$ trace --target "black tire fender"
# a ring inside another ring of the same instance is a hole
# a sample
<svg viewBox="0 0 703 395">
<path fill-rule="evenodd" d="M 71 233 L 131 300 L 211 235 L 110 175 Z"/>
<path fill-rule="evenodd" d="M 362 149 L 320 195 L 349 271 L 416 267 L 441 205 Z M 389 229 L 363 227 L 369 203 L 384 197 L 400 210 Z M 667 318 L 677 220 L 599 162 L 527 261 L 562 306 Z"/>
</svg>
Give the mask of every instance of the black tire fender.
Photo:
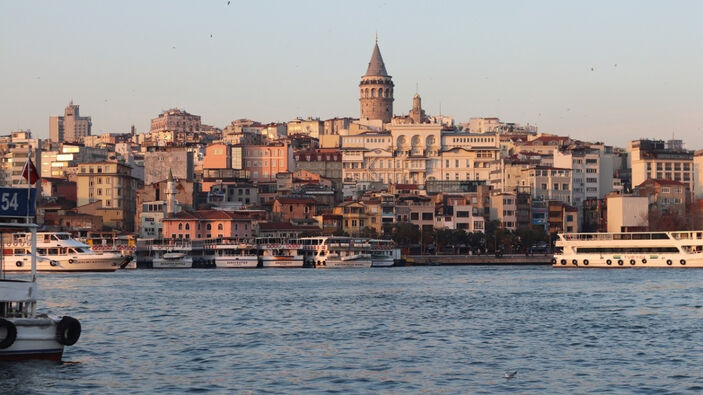
<svg viewBox="0 0 703 395">
<path fill-rule="evenodd" d="M 56 338 L 59 343 L 63 345 L 70 346 L 75 344 L 79 340 L 81 333 L 81 326 L 80 322 L 76 319 L 68 316 L 64 316 L 57 324 L 56 331 Z"/>
<path fill-rule="evenodd" d="M 2 318 L 0 318 L 0 329 L 5 327 L 6 331 L 5 339 L 0 340 L 0 349 L 4 349 L 10 347 L 15 342 L 17 333 L 17 329 L 13 322 Z"/>
<path fill-rule="evenodd" d="M 633 259 L 632 259 L 628 262 L 632 265 L 635 265 L 636 263 L 637 262 Z"/>
<path fill-rule="evenodd" d="M 681 259 L 680 262 L 681 265 L 686 265 L 686 261 L 685 259 Z"/>
<path fill-rule="evenodd" d="M 612 260 L 608 259 L 607 261 L 606 259 L 606 264 L 610 266 L 612 264 Z"/>
<path fill-rule="evenodd" d="M 673 264 L 672 259 L 671 261 L 670 259 L 666 261 L 666 264 L 670 266 Z"/>
<path fill-rule="evenodd" d="M 645 264 L 647 263 L 647 259 L 642 259 L 642 263 Z"/>
<path fill-rule="evenodd" d="M 622 266 L 624 264 L 623 260 L 618 260 L 618 265 Z"/>
<path fill-rule="evenodd" d="M 583 265 L 585 265 L 585 266 L 589 265 L 589 261 L 588 259 L 584 259 L 583 261 Z"/>
</svg>

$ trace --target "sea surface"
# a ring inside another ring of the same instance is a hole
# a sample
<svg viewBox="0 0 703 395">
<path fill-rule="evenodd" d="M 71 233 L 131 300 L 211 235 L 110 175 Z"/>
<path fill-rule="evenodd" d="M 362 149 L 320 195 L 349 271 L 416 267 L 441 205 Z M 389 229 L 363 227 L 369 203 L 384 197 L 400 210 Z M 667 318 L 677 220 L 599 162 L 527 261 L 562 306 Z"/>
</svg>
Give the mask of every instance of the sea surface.
<svg viewBox="0 0 703 395">
<path fill-rule="evenodd" d="M 82 321 L 83 333 L 77 345 L 65 348 L 64 364 L 26 363 L 0 365 L 0 394 L 11 393 L 271 393 L 452 394 L 475 393 L 682 393 L 703 391 L 703 270 L 665 269 L 600 270 L 596 269 L 553 269 L 549 267 L 441 266 L 339 270 L 292 269 L 270 270 L 135 270 L 104 274 L 40 274 L 40 311 L 58 315 L 70 315 Z M 505 379 L 505 372 L 518 371 L 512 379 Z"/>
</svg>

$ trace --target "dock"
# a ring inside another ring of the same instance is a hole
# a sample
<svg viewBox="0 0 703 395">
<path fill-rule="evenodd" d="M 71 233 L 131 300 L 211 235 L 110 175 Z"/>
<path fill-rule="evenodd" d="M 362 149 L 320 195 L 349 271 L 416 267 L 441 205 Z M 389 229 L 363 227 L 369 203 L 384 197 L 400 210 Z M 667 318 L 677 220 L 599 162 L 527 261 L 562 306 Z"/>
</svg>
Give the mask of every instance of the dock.
<svg viewBox="0 0 703 395">
<path fill-rule="evenodd" d="M 406 257 L 405 266 L 432 266 L 481 265 L 551 265 L 553 256 L 551 254 L 547 255 L 541 254 L 528 256 L 524 255 L 505 255 L 498 257 L 494 255 L 411 255 Z"/>
</svg>

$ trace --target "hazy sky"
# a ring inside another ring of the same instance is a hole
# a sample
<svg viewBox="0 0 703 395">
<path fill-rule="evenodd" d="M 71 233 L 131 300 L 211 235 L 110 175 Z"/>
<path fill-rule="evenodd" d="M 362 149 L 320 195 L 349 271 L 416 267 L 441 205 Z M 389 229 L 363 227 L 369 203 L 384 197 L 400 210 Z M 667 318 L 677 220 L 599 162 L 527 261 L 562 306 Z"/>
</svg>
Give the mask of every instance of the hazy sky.
<svg viewBox="0 0 703 395">
<path fill-rule="evenodd" d="M 133 123 L 140 132 L 148 130 L 150 119 L 165 109 L 177 106 L 202 116 L 203 123 L 223 127 L 236 118 L 249 118 L 264 122 L 289 120 L 298 117 L 359 116 L 358 84 L 370 58 L 376 30 L 385 64 L 396 86 L 394 113 L 408 113 L 417 82 L 427 113 L 453 115 L 458 123 L 471 117 L 496 116 L 505 121 L 535 124 L 543 131 L 618 145 L 639 137 L 683 138 L 690 149 L 703 149 L 703 3 L 699 1 L 544 1 L 540 2 L 460 1 L 230 1 L 132 1 L 4 1 L 0 2 L 0 134 L 27 127 L 38 137 L 48 137 L 48 116 L 61 114 L 71 98 L 81 106 L 81 114 L 93 116 L 93 133 L 127 131 Z"/>
</svg>

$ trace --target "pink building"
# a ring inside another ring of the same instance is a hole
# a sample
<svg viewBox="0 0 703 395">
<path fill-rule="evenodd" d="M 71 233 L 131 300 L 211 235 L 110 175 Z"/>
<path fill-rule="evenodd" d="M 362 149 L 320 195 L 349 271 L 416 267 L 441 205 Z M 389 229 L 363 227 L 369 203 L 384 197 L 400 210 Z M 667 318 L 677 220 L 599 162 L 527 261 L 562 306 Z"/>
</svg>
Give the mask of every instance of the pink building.
<svg viewBox="0 0 703 395">
<path fill-rule="evenodd" d="M 233 213 L 219 210 L 197 210 L 195 211 L 181 211 L 168 218 L 163 218 L 163 234 L 165 238 L 180 239 L 238 238 L 246 238 L 253 237 L 255 232 L 251 218 L 237 215 Z"/>
<path fill-rule="evenodd" d="M 249 145 L 243 147 L 243 166 L 252 181 L 275 181 L 277 173 L 292 171 L 292 163 L 288 163 L 292 158 L 292 149 L 287 142 L 280 142 L 267 145 Z"/>
</svg>

